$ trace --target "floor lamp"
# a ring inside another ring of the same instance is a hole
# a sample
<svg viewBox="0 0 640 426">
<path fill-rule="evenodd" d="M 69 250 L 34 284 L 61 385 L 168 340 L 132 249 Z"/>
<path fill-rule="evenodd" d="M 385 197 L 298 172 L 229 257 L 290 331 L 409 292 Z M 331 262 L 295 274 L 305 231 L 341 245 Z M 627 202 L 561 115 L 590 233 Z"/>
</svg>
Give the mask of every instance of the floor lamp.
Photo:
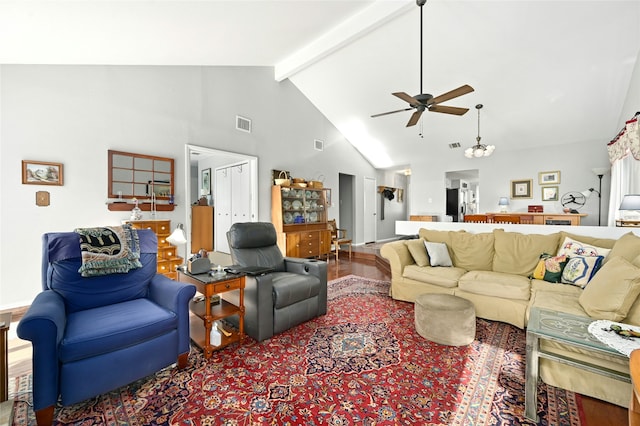
<svg viewBox="0 0 640 426">
<path fill-rule="evenodd" d="M 590 196 L 592 192 L 596 192 L 598 195 L 599 208 L 598 209 L 598 226 L 601 226 L 601 206 L 602 202 L 601 198 L 602 184 L 602 179 L 604 175 L 608 170 L 608 168 L 595 168 L 591 170 L 598 176 L 599 180 L 599 190 L 595 190 L 594 188 L 590 188 L 584 191 L 582 191 L 582 195 L 586 197 Z"/>
</svg>

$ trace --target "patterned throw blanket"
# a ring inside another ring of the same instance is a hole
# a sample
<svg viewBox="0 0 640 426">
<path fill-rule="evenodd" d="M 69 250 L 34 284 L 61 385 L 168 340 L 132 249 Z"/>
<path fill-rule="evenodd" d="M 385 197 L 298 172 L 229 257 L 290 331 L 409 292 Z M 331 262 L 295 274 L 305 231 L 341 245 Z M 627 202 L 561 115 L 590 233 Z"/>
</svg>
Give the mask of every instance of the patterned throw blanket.
<svg viewBox="0 0 640 426">
<path fill-rule="evenodd" d="M 140 260 L 140 248 L 137 230 L 133 228 L 128 224 L 121 226 L 86 228 L 78 228 L 73 231 L 80 235 L 80 245 L 82 257 L 82 265 L 78 271 L 84 277 L 88 277 L 118 273 L 127 273 L 129 270 L 142 267 Z"/>
</svg>

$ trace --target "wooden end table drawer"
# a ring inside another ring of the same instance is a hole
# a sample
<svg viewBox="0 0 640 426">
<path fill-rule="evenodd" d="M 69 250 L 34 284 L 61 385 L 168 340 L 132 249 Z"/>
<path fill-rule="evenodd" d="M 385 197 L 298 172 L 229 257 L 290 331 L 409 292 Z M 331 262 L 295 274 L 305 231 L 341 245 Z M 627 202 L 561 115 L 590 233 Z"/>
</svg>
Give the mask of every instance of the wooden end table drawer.
<svg viewBox="0 0 640 426">
<path fill-rule="evenodd" d="M 242 286 L 240 277 L 235 279 L 231 280 L 225 282 L 214 284 L 213 289 L 213 293 L 220 293 L 233 290 L 240 289 Z"/>
</svg>

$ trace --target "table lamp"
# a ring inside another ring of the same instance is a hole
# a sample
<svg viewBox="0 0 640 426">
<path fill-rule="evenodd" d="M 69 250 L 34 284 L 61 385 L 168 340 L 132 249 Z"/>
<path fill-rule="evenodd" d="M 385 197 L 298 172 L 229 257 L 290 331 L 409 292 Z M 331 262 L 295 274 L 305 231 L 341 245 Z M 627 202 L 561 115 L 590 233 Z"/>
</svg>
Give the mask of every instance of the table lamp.
<svg viewBox="0 0 640 426">
<path fill-rule="evenodd" d="M 509 199 L 506 197 L 500 197 L 498 204 L 500 207 L 500 212 L 505 213 L 507 212 L 507 207 L 509 204 Z"/>
<path fill-rule="evenodd" d="M 175 246 L 186 245 L 187 241 L 184 229 L 183 224 L 179 223 L 169 237 L 167 237 L 166 241 L 171 244 Z M 185 257 L 183 258 L 184 264 L 180 266 L 181 270 L 183 267 L 183 265 L 186 264 L 186 248 L 185 250 Z"/>
<path fill-rule="evenodd" d="M 619 210 L 623 210 L 624 212 L 630 211 L 634 213 L 625 213 L 622 219 L 627 220 L 640 220 L 640 194 L 628 194 L 623 197 Z"/>
</svg>

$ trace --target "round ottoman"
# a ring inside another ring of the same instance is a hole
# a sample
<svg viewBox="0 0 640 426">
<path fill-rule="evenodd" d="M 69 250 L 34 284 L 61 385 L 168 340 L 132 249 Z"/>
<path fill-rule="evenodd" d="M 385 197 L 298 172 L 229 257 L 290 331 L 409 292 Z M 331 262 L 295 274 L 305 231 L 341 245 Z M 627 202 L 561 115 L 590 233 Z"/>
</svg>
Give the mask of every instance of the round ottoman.
<svg viewBox="0 0 640 426">
<path fill-rule="evenodd" d="M 423 294 L 416 297 L 415 308 L 415 326 L 418 333 L 424 338 L 443 345 L 461 346 L 470 344 L 475 339 L 476 326 L 475 309 L 473 303 L 463 298 L 447 294 Z"/>
</svg>

